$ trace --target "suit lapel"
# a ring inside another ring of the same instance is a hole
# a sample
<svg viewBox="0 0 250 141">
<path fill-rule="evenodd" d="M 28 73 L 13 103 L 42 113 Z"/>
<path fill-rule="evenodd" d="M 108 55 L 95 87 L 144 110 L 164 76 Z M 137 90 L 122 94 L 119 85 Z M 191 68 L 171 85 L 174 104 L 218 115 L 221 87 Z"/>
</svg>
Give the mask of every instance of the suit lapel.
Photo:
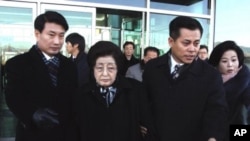
<svg viewBox="0 0 250 141">
<path fill-rule="evenodd" d="M 162 60 L 159 60 L 157 65 L 160 70 L 161 74 L 163 74 L 165 78 L 171 78 L 170 73 L 170 62 L 169 53 L 168 53 L 164 55 L 160 58 Z"/>
<path fill-rule="evenodd" d="M 51 77 L 50 79 L 49 73 L 47 67 L 44 62 L 41 55 L 38 52 L 36 48 L 36 46 L 33 46 L 30 50 L 29 52 L 31 59 L 30 58 L 31 62 L 32 65 L 36 71 L 34 72 L 38 73 L 35 75 L 39 75 L 39 79 L 40 78 L 44 81 L 41 81 L 47 84 L 52 86 Z"/>
</svg>

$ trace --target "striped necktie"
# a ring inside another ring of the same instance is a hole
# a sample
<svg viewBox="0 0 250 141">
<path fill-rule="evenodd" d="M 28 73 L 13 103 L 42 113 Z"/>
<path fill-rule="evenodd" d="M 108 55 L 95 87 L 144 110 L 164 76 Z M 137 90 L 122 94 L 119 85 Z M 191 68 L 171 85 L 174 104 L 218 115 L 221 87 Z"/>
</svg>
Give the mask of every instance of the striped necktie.
<svg viewBox="0 0 250 141">
<path fill-rule="evenodd" d="M 179 75 L 180 71 L 180 70 L 182 66 L 183 65 L 175 65 L 174 70 L 171 74 L 173 80 L 175 80 L 179 77 L 180 73 Z"/>
<path fill-rule="evenodd" d="M 57 86 L 57 76 L 59 65 L 59 58 L 55 57 L 46 61 L 46 64 L 48 68 L 49 74 L 51 78 L 53 86 Z"/>
</svg>

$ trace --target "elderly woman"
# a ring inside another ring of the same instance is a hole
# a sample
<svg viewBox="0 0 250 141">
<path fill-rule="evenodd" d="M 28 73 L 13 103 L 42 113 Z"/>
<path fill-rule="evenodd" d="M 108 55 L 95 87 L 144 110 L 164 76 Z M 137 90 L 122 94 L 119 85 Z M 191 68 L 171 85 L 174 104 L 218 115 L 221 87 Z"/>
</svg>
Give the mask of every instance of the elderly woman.
<svg viewBox="0 0 250 141">
<path fill-rule="evenodd" d="M 88 53 L 88 61 L 91 71 L 90 82 L 81 88 L 78 93 L 76 99 L 77 125 L 79 125 L 80 133 L 80 137 L 82 141 L 139 141 L 146 138 L 148 139 L 150 131 L 149 117 L 146 97 L 143 95 L 140 82 L 120 75 L 120 71 L 122 66 L 122 53 L 118 46 L 108 41 L 100 41 L 91 47 Z M 144 134 L 140 131 L 142 130 Z"/>
<path fill-rule="evenodd" d="M 211 54 L 209 59 L 209 63 L 213 66 L 218 69 L 222 76 L 225 90 L 226 92 L 226 97 L 229 108 L 229 113 L 228 117 L 227 128 L 229 128 L 229 125 L 236 124 L 246 124 L 246 119 L 243 118 L 243 108 L 248 107 L 250 103 L 250 73 L 248 68 L 244 63 L 244 54 L 241 48 L 233 41 L 226 41 L 217 45 L 213 50 Z M 228 133 L 226 136 L 226 140 L 229 140 L 229 136 Z"/>
</svg>

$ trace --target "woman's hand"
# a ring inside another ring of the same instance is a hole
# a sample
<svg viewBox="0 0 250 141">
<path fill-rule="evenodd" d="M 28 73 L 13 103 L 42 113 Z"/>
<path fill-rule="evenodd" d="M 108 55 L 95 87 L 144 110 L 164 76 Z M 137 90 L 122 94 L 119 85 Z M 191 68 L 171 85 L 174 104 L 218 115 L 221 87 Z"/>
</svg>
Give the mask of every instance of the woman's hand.
<svg viewBox="0 0 250 141">
<path fill-rule="evenodd" d="M 240 67 L 235 71 L 231 73 L 223 74 L 222 75 L 223 83 L 227 82 L 227 81 L 236 76 L 239 71 L 242 67 Z"/>
</svg>

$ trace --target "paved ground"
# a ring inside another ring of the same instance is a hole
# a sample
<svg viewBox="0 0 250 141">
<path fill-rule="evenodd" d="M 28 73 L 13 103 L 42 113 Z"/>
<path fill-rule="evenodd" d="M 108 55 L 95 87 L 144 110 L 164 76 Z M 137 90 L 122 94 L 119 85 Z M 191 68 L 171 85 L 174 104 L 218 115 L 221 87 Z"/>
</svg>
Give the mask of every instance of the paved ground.
<svg viewBox="0 0 250 141">
<path fill-rule="evenodd" d="M 16 139 L 14 138 L 0 138 L 0 141 L 14 141 Z"/>
</svg>

